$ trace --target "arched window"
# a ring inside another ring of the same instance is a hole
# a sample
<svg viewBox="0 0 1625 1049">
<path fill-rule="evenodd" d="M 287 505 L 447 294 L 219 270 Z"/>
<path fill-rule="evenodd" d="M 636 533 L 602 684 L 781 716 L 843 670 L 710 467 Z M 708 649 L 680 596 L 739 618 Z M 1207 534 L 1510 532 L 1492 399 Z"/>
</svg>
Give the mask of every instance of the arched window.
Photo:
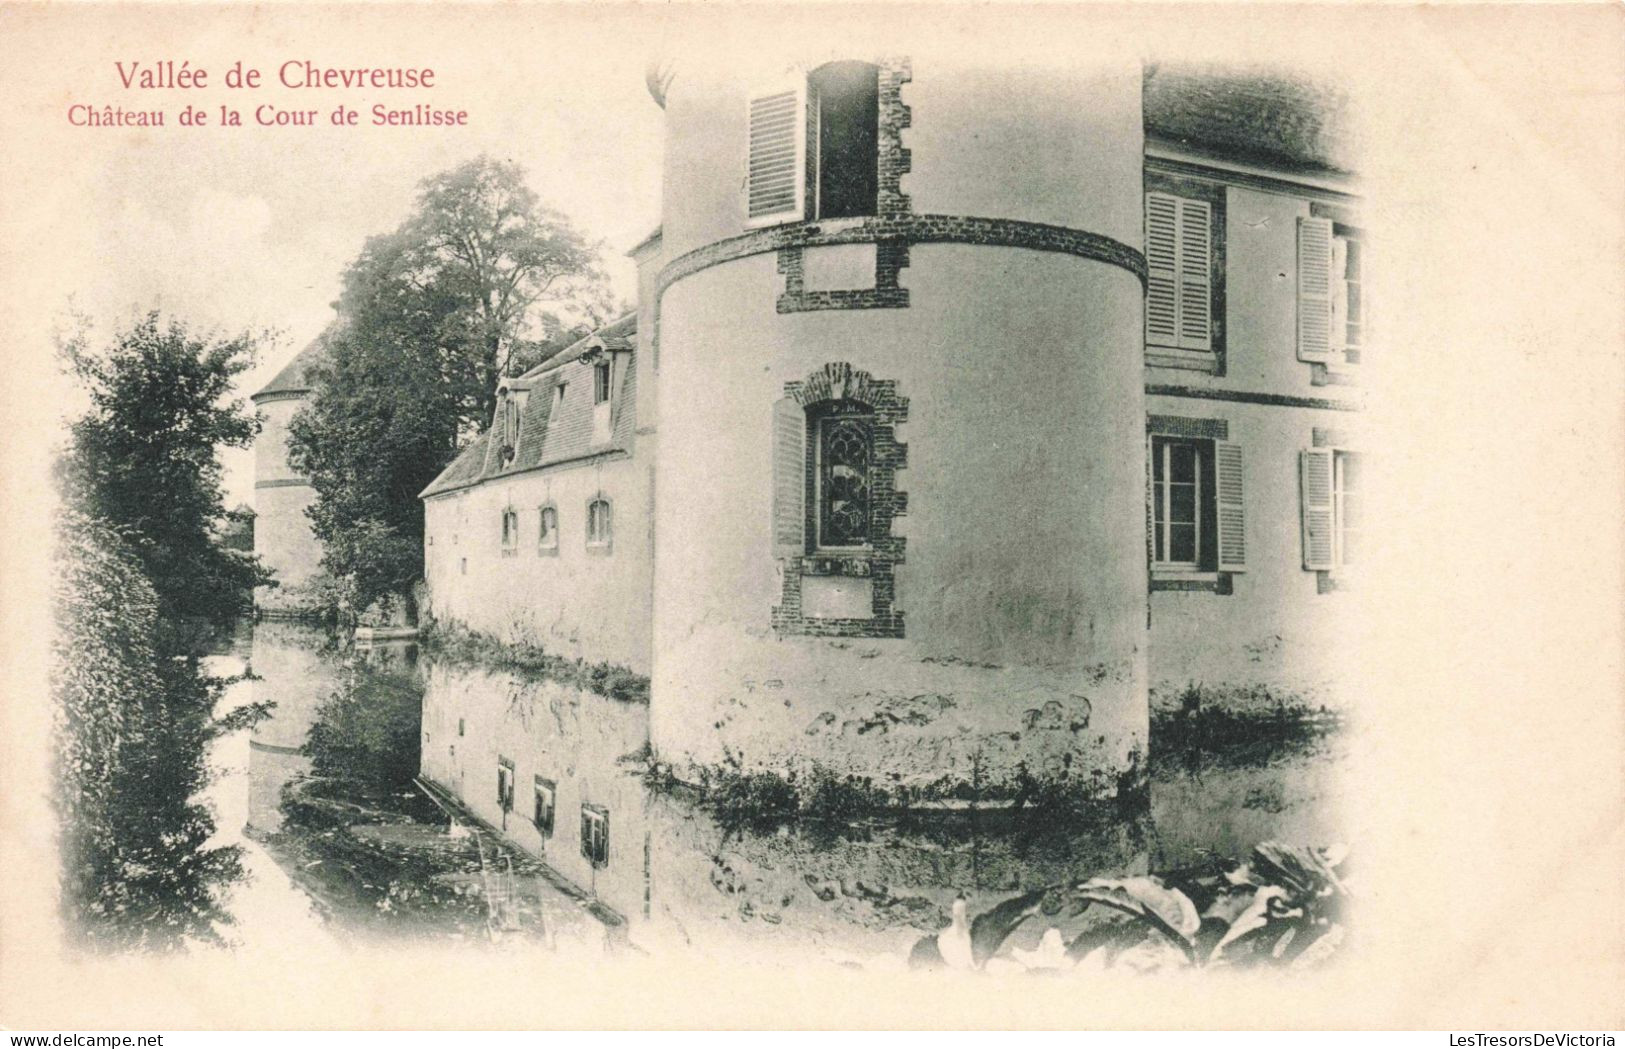
<svg viewBox="0 0 1625 1049">
<path fill-rule="evenodd" d="M 518 536 L 518 515 L 516 510 L 506 508 L 502 515 L 502 541 L 501 552 L 504 557 L 513 557 L 517 550 Z"/>
<path fill-rule="evenodd" d="M 607 549 L 610 545 L 612 533 L 612 513 L 609 501 L 600 496 L 595 498 L 588 504 L 587 519 L 587 544 L 589 548 Z"/>
<path fill-rule="evenodd" d="M 868 406 L 857 401 L 845 399 L 818 403 L 809 410 L 809 433 L 813 463 L 814 525 L 815 547 L 823 550 L 866 547 L 871 539 L 871 471 L 874 455 L 874 415 Z"/>
<path fill-rule="evenodd" d="M 539 526 L 538 541 L 539 548 L 544 552 L 556 552 L 558 545 L 558 528 L 557 509 L 551 505 L 545 505 L 540 510 L 539 516 L 540 520 Z"/>
</svg>

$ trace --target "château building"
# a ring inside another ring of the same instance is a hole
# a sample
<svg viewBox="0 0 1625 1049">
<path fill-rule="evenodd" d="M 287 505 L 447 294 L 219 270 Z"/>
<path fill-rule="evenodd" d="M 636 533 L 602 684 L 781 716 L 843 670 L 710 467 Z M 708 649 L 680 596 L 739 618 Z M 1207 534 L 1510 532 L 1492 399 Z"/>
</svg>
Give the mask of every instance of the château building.
<svg viewBox="0 0 1625 1049">
<path fill-rule="evenodd" d="M 309 371 L 325 350 L 325 333 L 305 347 L 252 398 L 263 427 L 255 442 L 255 513 L 254 550 L 265 566 L 275 571 L 278 586 L 256 588 L 254 603 L 257 616 L 273 618 L 299 618 L 312 612 L 313 602 L 307 587 L 318 574 L 321 549 L 305 513 L 316 493 L 307 480 L 289 465 L 287 449 L 288 426 L 310 395 Z"/>
<path fill-rule="evenodd" d="M 1362 292 L 1366 251 L 1339 95 L 1294 79 L 1117 64 L 1067 70 L 975 69 L 932 54 L 824 53 L 652 70 L 649 90 L 666 115 L 662 227 L 636 247 L 638 308 L 523 375 L 503 380 L 493 422 L 425 491 L 427 610 L 437 621 L 649 676 L 651 750 L 681 777 L 716 767 L 827 770 L 930 793 L 1015 783 L 1023 776 L 1111 776 L 1145 755 L 1149 699 L 1195 683 L 1329 698 L 1353 627 L 1350 582 L 1361 553 L 1360 376 L 1368 333 Z"/>
</svg>

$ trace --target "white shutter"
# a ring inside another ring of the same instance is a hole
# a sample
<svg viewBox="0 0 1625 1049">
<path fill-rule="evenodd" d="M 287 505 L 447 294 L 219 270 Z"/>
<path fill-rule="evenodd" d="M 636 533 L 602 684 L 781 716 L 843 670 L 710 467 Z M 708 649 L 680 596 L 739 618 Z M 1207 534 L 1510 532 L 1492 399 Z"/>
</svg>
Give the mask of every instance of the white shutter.
<svg viewBox="0 0 1625 1049">
<path fill-rule="evenodd" d="M 1245 524 L 1243 498 L 1243 460 L 1240 445 L 1216 441 L 1216 512 L 1218 536 L 1218 570 L 1227 572 L 1242 571 L 1245 565 Z"/>
<path fill-rule="evenodd" d="M 1149 193 L 1146 197 L 1145 233 L 1148 274 L 1146 317 L 1146 345 L 1169 347 L 1177 345 L 1178 301 L 1178 199 L 1165 194 Z"/>
<path fill-rule="evenodd" d="M 1161 193 L 1146 194 L 1145 235 L 1148 272 L 1146 319 L 1146 345 L 1207 352 L 1212 350 L 1211 281 L 1212 249 L 1212 209 L 1209 203 Z"/>
<path fill-rule="evenodd" d="M 783 558 L 805 554 L 805 508 L 806 464 L 805 410 L 794 398 L 783 398 L 774 403 L 772 426 L 772 540 L 774 557 Z"/>
<path fill-rule="evenodd" d="M 761 226 L 801 220 L 804 216 L 807 97 L 805 74 L 795 74 L 766 89 L 753 93 L 747 102 L 746 226 Z"/>
<path fill-rule="evenodd" d="M 1332 308 L 1332 223 L 1328 219 L 1300 217 L 1298 221 L 1298 359 L 1308 362 L 1328 362 L 1331 351 Z"/>
<path fill-rule="evenodd" d="M 1211 351 L 1211 206 L 1205 201 L 1181 200 L 1179 218 L 1179 322 L 1178 347 L 1186 350 Z"/>
<path fill-rule="evenodd" d="M 1301 489 L 1303 545 L 1303 563 L 1306 570 L 1329 571 L 1333 566 L 1332 449 L 1306 449 L 1301 452 Z"/>
</svg>

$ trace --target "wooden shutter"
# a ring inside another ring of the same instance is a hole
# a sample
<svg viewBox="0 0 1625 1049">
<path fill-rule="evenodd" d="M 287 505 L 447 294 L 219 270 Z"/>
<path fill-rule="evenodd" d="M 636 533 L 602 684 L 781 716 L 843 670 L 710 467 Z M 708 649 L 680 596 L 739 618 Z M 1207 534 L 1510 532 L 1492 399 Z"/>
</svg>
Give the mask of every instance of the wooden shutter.
<svg viewBox="0 0 1625 1049">
<path fill-rule="evenodd" d="M 1148 269 L 1146 320 L 1146 345 L 1170 348 L 1178 343 L 1178 199 L 1165 194 L 1148 193 L 1146 197 L 1146 254 Z"/>
<path fill-rule="evenodd" d="M 1179 348 L 1204 352 L 1212 350 L 1211 315 L 1211 206 L 1205 201 L 1181 200 L 1179 218 Z"/>
<path fill-rule="evenodd" d="M 1332 223 L 1328 219 L 1300 217 L 1298 221 L 1298 263 L 1297 268 L 1298 290 L 1298 359 L 1308 362 L 1329 362 L 1332 345 Z"/>
<path fill-rule="evenodd" d="M 1332 449 L 1306 449 L 1301 452 L 1301 489 L 1303 545 L 1303 563 L 1306 570 L 1329 571 L 1333 566 Z"/>
<path fill-rule="evenodd" d="M 799 74 L 752 95 L 748 101 L 747 125 L 748 129 L 746 172 L 746 226 L 761 226 L 801 220 L 804 215 L 807 96 L 805 75 Z"/>
<path fill-rule="evenodd" d="M 1245 525 L 1243 495 L 1243 460 L 1240 445 L 1224 442 L 1215 442 L 1216 456 L 1216 502 L 1218 569 L 1226 572 L 1242 571 L 1245 566 Z"/>
<path fill-rule="evenodd" d="M 805 553 L 806 419 L 805 411 L 797 399 L 785 397 L 774 403 L 772 423 L 772 540 L 774 556 L 782 558 L 799 556 Z"/>
<path fill-rule="evenodd" d="M 1206 352 L 1212 350 L 1211 273 L 1212 257 L 1211 204 L 1158 192 L 1146 195 L 1146 252 L 1148 271 L 1146 323 L 1146 345 Z"/>
</svg>

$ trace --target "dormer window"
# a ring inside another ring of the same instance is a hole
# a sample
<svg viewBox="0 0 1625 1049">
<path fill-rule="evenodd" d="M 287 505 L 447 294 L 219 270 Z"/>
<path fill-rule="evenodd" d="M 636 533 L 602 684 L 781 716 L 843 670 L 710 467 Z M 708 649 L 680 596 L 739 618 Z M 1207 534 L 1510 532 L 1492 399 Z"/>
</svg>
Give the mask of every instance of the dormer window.
<svg viewBox="0 0 1625 1049">
<path fill-rule="evenodd" d="M 503 392 L 499 409 L 500 416 L 502 460 L 506 463 L 514 457 L 518 438 L 519 426 L 519 407 L 516 399 L 511 392 Z"/>
<path fill-rule="evenodd" d="M 875 215 L 877 208 L 879 181 L 879 71 L 876 65 L 855 60 L 824 64 L 809 74 L 797 74 L 754 95 L 749 101 L 748 118 L 746 224 L 756 226 L 795 221 Z"/>
</svg>

